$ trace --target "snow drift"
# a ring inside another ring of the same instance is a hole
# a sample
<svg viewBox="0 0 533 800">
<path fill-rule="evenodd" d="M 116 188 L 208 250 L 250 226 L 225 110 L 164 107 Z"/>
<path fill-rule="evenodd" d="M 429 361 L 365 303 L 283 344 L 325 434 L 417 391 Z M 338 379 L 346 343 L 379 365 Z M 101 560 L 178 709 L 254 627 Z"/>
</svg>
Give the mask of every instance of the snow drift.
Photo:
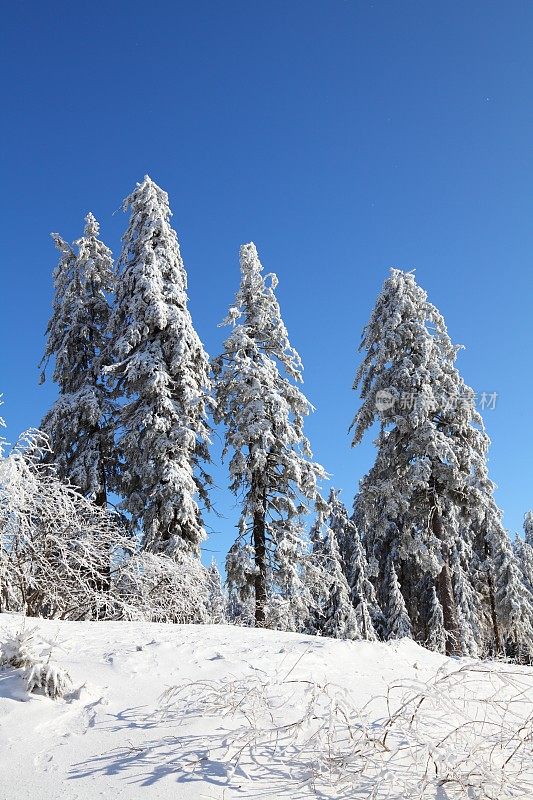
<svg viewBox="0 0 533 800">
<path fill-rule="evenodd" d="M 133 622 L 56 622 L 0 614 L 0 642 L 26 628 L 35 628 L 50 661 L 70 676 L 73 685 L 62 700 L 28 693 L 22 670 L 8 665 L 0 671 L 0 799 L 38 798 L 45 800 L 106 797 L 187 800 L 249 798 L 436 798 L 527 798 L 533 796 L 533 768 L 531 764 L 531 721 L 533 713 L 533 669 L 511 665 L 452 659 L 425 650 L 409 639 L 386 643 L 344 641 L 279 632 L 218 625 L 173 625 Z"/>
</svg>

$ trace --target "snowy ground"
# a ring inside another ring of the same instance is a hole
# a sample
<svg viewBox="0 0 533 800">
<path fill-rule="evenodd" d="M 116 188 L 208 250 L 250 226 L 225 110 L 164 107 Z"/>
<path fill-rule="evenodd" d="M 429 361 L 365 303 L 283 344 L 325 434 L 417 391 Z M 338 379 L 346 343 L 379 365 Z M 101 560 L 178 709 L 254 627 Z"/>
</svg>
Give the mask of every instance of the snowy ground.
<svg viewBox="0 0 533 800">
<path fill-rule="evenodd" d="M 0 670 L 0 800 L 65 800 L 101 798 L 154 798 L 180 800 L 233 800 L 237 798 L 430 798 L 533 797 L 523 766 L 531 761 L 530 724 L 513 740 L 506 733 L 521 726 L 533 709 L 533 669 L 475 665 L 473 674 L 465 662 L 453 661 L 427 651 L 408 640 L 386 644 L 356 643 L 228 626 L 181 626 L 135 623 L 82 623 L 24 620 L 19 616 L 0 615 L 0 641 L 10 632 L 36 625 L 44 641 L 54 643 L 53 659 L 70 673 L 74 689 L 65 699 L 56 701 L 26 693 L 20 670 Z M 500 767 L 519 744 L 510 775 Z M 160 700 L 168 687 L 183 687 L 180 691 Z M 469 745 L 477 750 L 473 760 L 463 758 Z"/>
</svg>

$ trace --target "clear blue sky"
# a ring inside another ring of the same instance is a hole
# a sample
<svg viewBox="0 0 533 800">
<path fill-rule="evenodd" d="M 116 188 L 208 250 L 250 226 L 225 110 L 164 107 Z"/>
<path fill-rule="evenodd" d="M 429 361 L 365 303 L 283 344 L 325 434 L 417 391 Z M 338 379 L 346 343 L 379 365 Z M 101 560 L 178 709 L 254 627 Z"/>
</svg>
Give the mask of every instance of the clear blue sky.
<svg viewBox="0 0 533 800">
<path fill-rule="evenodd" d="M 36 385 L 51 300 L 51 273 L 57 258 L 48 232 L 57 231 L 70 240 L 79 236 L 89 209 L 100 219 L 103 237 L 116 254 L 127 220 L 119 209 L 123 198 L 146 172 L 168 191 L 189 277 L 191 311 L 197 328 L 210 354 L 220 351 L 224 330 L 217 328 L 238 286 L 238 245 L 255 240 L 266 269 L 278 272 L 280 302 L 292 341 L 305 360 L 305 391 L 317 410 L 306 426 L 316 457 L 323 463 L 350 506 L 357 482 L 373 461 L 371 441 L 351 451 L 347 431 L 358 401 L 351 389 L 360 335 L 389 267 L 416 268 L 417 277 L 446 318 L 452 339 L 466 346 L 458 361 L 467 382 L 478 391 L 497 391 L 497 408 L 483 414 L 492 440 L 490 467 L 509 529 L 518 530 L 525 511 L 533 506 L 533 388 L 531 314 L 533 306 L 532 149 L 533 2 L 525 1 L 350 0 L 244 0 L 206 1 L 13 2 L 3 4 L 1 41 L 2 123 L 2 278 L 0 383 L 9 438 L 38 421 L 55 396 L 53 384 Z M 225 493 L 226 471 L 216 467 L 216 501 L 224 517 L 210 520 L 214 533 L 206 546 L 222 556 L 232 537 L 238 511 Z"/>
</svg>

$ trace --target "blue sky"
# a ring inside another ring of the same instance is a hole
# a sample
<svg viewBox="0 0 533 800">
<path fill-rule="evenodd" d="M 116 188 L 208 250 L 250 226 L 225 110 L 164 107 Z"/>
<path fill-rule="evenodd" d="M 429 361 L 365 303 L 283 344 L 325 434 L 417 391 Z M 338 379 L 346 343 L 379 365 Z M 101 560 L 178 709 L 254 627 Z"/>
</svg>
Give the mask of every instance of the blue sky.
<svg viewBox="0 0 533 800">
<path fill-rule="evenodd" d="M 533 3 L 524 1 L 351 0 L 238 0 L 189 2 L 118 0 L 106 4 L 14 2 L 4 5 L 0 49 L 3 104 L 1 214 L 3 234 L 0 385 L 10 441 L 24 428 L 37 424 L 56 394 L 51 383 L 38 387 L 38 370 L 52 295 L 51 273 L 56 261 L 50 230 L 71 240 L 79 236 L 89 209 L 101 222 L 103 239 L 117 254 L 127 221 L 120 209 L 122 200 L 146 172 L 168 191 L 189 278 L 190 302 L 195 324 L 210 354 L 219 352 L 225 330 L 217 328 L 238 286 L 238 245 L 254 240 L 266 269 L 279 273 L 279 299 L 290 335 L 305 364 L 305 391 L 317 410 L 306 426 L 313 448 L 350 505 L 359 479 L 373 462 L 372 442 L 351 450 L 347 430 L 359 401 L 351 389 L 361 331 L 390 265 L 412 270 L 444 315 L 453 341 L 466 345 L 457 362 L 467 382 L 478 391 L 498 392 L 496 408 L 483 413 L 492 442 L 490 468 L 509 529 L 519 529 L 524 512 L 533 505 L 531 332 L 533 228 L 531 224 L 532 148 Z M 206 547 L 221 557 L 231 541 L 239 510 L 225 492 L 226 470 L 215 465 L 216 502 L 223 516 L 209 520 L 213 533 Z"/>
</svg>

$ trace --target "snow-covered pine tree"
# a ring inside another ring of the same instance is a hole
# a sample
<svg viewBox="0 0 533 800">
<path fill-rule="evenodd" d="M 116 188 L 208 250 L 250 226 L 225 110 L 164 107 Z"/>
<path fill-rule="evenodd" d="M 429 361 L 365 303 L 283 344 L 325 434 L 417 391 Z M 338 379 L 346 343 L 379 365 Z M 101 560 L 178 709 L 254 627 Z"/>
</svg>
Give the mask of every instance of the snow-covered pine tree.
<svg viewBox="0 0 533 800">
<path fill-rule="evenodd" d="M 489 553 L 485 567 L 493 582 L 494 596 L 490 598 L 493 604 L 496 650 L 521 662 L 529 662 L 533 656 L 533 596 L 524 584 L 523 576 L 507 533 L 501 525 L 493 524 L 487 536 Z"/>
<path fill-rule="evenodd" d="M 481 604 L 481 630 L 484 636 L 480 650 L 481 655 L 503 655 L 529 662 L 533 650 L 533 598 L 523 585 L 520 564 L 507 532 L 503 527 L 502 514 L 492 495 L 494 485 L 486 478 L 490 492 L 482 486 L 481 493 L 483 498 L 475 514 L 468 516 L 469 532 L 469 575 Z"/>
<path fill-rule="evenodd" d="M 340 499 L 338 490 L 331 489 L 328 501 L 329 512 L 326 523 L 333 533 L 338 543 L 342 567 L 347 580 L 350 592 L 350 599 L 356 614 L 357 622 L 361 638 L 369 640 L 375 640 L 377 630 L 382 634 L 384 622 L 382 613 L 378 606 L 374 588 L 368 576 L 368 564 L 357 526 L 353 519 L 349 518 L 346 508 Z"/>
<path fill-rule="evenodd" d="M 313 600 L 313 606 L 310 610 L 313 622 L 309 632 L 318 633 L 333 638 L 357 640 L 363 638 L 355 611 L 350 599 L 350 589 L 344 572 L 336 534 L 320 512 L 311 532 L 312 553 L 309 559 L 310 564 L 306 572 L 306 587 Z"/>
<path fill-rule="evenodd" d="M 255 617 L 255 597 L 254 586 L 256 570 L 255 563 L 255 554 L 253 546 L 238 539 L 229 549 L 226 559 L 226 565 L 228 600 L 228 616 L 230 621 L 238 625 L 253 626 Z"/>
<path fill-rule="evenodd" d="M 235 304 L 222 324 L 234 326 L 225 344 L 224 352 L 214 361 L 217 407 L 215 418 L 226 425 L 225 452 L 233 451 L 230 463 L 231 491 L 243 497 L 237 550 L 231 549 L 227 564 L 228 584 L 235 590 L 238 580 L 245 580 L 249 586 L 239 585 L 238 592 L 244 596 L 253 591 L 256 626 L 274 625 L 298 629 L 304 624 L 305 588 L 302 583 L 301 562 L 307 548 L 303 533 L 303 518 L 312 503 L 319 508 L 322 504 L 316 481 L 325 475 L 323 468 L 313 461 L 309 445 L 303 431 L 303 420 L 312 407 L 295 383 L 300 382 L 302 366 L 297 352 L 291 347 L 275 294 L 277 279 L 273 273 L 264 277 L 255 244 L 242 245 L 240 253 L 241 281 Z M 242 560 L 232 557 L 246 545 L 254 547 L 254 569 L 241 570 Z M 239 575 L 234 574 L 235 565 L 239 566 Z M 284 619 L 279 616 L 282 606 Z"/>
<path fill-rule="evenodd" d="M 117 398 L 124 398 L 120 408 L 118 444 L 121 462 L 115 489 L 122 497 L 122 507 L 144 531 L 144 547 L 151 552 L 162 552 L 172 556 L 182 553 L 197 556 L 205 534 L 197 497 L 209 506 L 208 487 L 211 482 L 202 465 L 209 460 L 208 447 L 210 431 L 207 423 L 208 393 L 210 386 L 208 357 L 194 328 L 188 306 L 187 279 L 176 234 L 170 224 L 171 213 L 167 194 L 147 176 L 124 202 L 124 210 L 131 209 L 129 227 L 124 235 L 115 305 L 109 325 L 111 338 L 107 368 Z"/>
<path fill-rule="evenodd" d="M 384 611 L 386 623 L 385 636 L 386 639 L 412 638 L 412 626 L 398 580 L 396 570 L 392 558 L 388 558 L 386 570 L 386 585 L 385 604 Z"/>
<path fill-rule="evenodd" d="M 524 587 L 522 591 L 532 604 L 533 602 L 533 512 L 530 511 L 526 513 L 524 520 L 524 540 L 517 536 L 514 542 L 514 556 L 521 573 L 522 582 Z"/>
<path fill-rule="evenodd" d="M 533 547 L 533 511 L 529 511 L 525 513 L 524 522 L 524 537 L 525 541 L 529 546 Z"/>
<path fill-rule="evenodd" d="M 60 479 L 73 483 L 86 496 L 92 498 L 100 507 L 107 504 L 107 475 L 112 468 L 113 456 L 113 407 L 102 378 L 101 363 L 110 311 L 107 297 L 114 289 L 115 280 L 111 252 L 99 238 L 99 224 L 90 212 L 86 218 L 84 234 L 71 248 L 58 234 L 51 234 L 61 254 L 54 276 L 55 292 L 52 315 L 47 328 L 47 343 L 42 363 L 47 364 L 50 358 L 55 358 L 53 377 L 59 388 L 59 397 L 41 422 L 41 428 L 48 436 L 52 449 L 51 457 L 57 466 Z"/>
<path fill-rule="evenodd" d="M 207 571 L 208 600 L 207 609 L 209 622 L 217 624 L 224 624 L 227 620 L 227 600 L 222 585 L 221 576 L 217 565 L 214 559 L 213 559 Z"/>
<path fill-rule="evenodd" d="M 444 620 L 442 607 L 437 595 L 435 586 L 431 585 L 429 591 L 429 601 L 428 605 L 429 611 L 429 616 L 427 622 L 428 633 L 426 643 L 429 649 L 439 652 L 445 653 L 446 649 L 446 632 L 444 626 Z"/>
<path fill-rule="evenodd" d="M 442 315 L 428 302 L 426 293 L 417 285 L 413 274 L 394 269 L 386 281 L 364 333 L 360 349 L 366 351 L 353 387 L 360 387 L 363 404 L 353 419 L 355 445 L 376 420 L 380 425 L 376 463 L 361 483 L 355 505 L 379 599 L 388 591 L 387 562 L 392 557 L 416 639 L 424 641 L 432 610 L 419 597 L 430 597 L 429 587 L 433 585 L 443 613 L 447 652 L 459 653 L 499 638 L 498 619 L 503 620 L 506 612 L 496 606 L 508 602 L 490 586 L 492 571 L 500 569 L 500 552 L 506 548 L 506 538 L 493 497 L 494 486 L 487 476 L 488 437 L 475 406 L 475 393 L 465 385 L 455 365 L 458 348 L 451 343 Z M 453 574 L 453 549 L 464 537 L 463 550 L 472 555 L 467 577 L 476 593 L 483 595 L 484 612 L 483 641 L 465 642 L 466 628 L 462 630 Z"/>
<path fill-rule="evenodd" d="M 470 537 L 466 536 L 458 539 L 452 550 L 451 557 L 452 580 L 457 609 L 458 633 L 458 645 L 461 653 L 465 656 L 477 657 L 485 651 L 484 615 L 481 597 L 475 588 L 475 583 L 472 579 L 472 561 L 473 555 L 471 549 L 466 549 Z"/>
<path fill-rule="evenodd" d="M 533 594 L 533 512 L 530 511 L 526 513 L 524 520 L 524 539 L 517 536 L 514 542 L 514 552 L 522 574 L 525 585 L 528 591 Z"/>
</svg>

